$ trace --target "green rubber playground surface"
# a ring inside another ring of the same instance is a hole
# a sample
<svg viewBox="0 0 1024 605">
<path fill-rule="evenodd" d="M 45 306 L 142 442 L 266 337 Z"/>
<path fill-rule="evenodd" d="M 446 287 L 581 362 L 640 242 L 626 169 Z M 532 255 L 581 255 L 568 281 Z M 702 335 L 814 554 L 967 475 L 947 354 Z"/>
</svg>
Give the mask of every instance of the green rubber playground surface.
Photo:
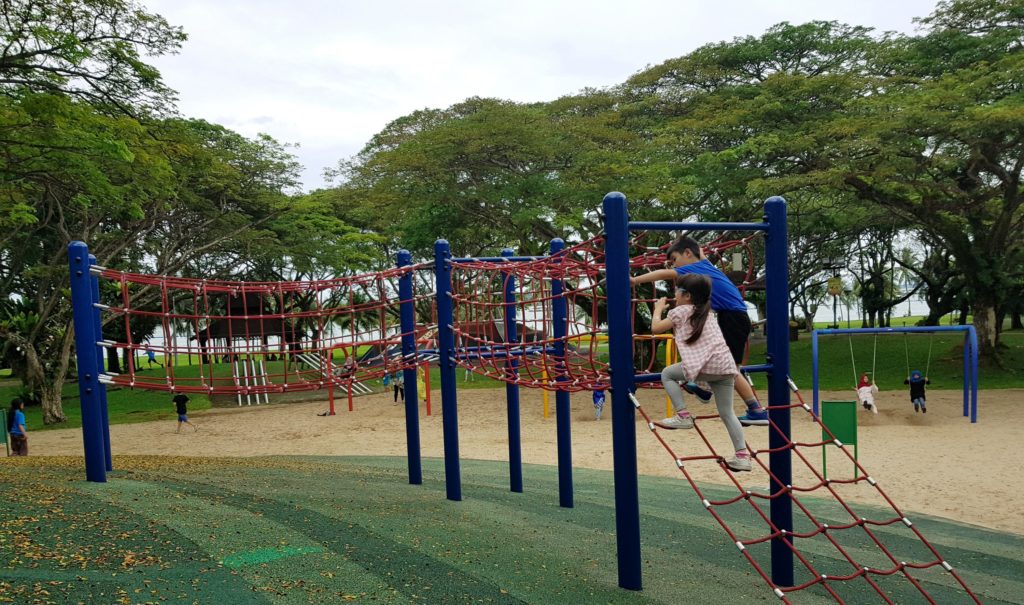
<svg viewBox="0 0 1024 605">
<path fill-rule="evenodd" d="M 617 588 L 612 477 L 610 472 L 575 469 L 575 508 L 558 507 L 557 468 L 525 466 L 525 494 L 509 493 L 505 463 L 463 461 L 463 502 L 446 501 L 442 461 L 424 460 L 424 485 L 408 485 L 404 458 L 263 458 L 229 459 L 117 457 L 108 484 L 87 484 L 81 458 L 29 458 L 0 462 L 3 512 L 0 516 L 0 603 L 212 603 L 217 605 L 264 603 L 554 603 L 774 603 L 778 600 L 682 480 L 641 477 L 644 591 L 635 593 Z M 912 514 L 914 523 L 985 603 L 1024 603 L 1024 538 Z M 799 548 L 822 574 L 845 575 L 852 569 L 823 536 L 799 541 Z M 899 561 L 923 561 L 931 558 L 905 525 L 896 524 L 875 529 Z M 944 605 L 971 602 L 943 569 L 911 572 L 934 600 Z M 746 502 L 717 509 L 742 539 L 763 535 L 764 527 Z M 859 530 L 835 533 L 843 547 L 866 565 L 892 566 Z M 926 603 L 910 583 L 898 575 L 875 579 L 895 603 Z M 847 603 L 881 602 L 863 579 L 836 588 Z M 834 505 L 805 497 L 816 517 L 833 523 L 850 518 Z M 819 586 L 790 595 L 794 603 L 835 603 Z M 768 567 L 767 545 L 749 549 L 758 562 Z M 711 500 L 735 494 L 721 487 L 704 492 Z M 887 516 L 862 506 L 857 512 Z"/>
</svg>

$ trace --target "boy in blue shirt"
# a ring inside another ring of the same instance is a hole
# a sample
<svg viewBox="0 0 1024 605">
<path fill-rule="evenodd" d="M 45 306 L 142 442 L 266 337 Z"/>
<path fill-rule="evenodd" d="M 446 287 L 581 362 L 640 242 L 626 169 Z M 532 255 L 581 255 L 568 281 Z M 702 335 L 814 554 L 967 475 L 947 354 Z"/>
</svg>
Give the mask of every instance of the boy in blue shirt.
<svg viewBox="0 0 1024 605">
<path fill-rule="evenodd" d="M 11 402 L 11 412 L 8 420 L 9 426 L 4 428 L 10 433 L 11 453 L 12 456 L 28 456 L 28 448 L 26 422 L 24 411 L 24 402 L 20 397 L 16 397 Z"/>
<path fill-rule="evenodd" d="M 728 347 L 737 365 L 741 366 L 751 328 L 746 305 L 739 290 L 724 273 L 705 258 L 698 242 L 689 236 L 681 236 L 666 250 L 667 268 L 649 272 L 630 279 L 633 285 L 663 280 L 673 282 L 677 276 L 692 273 L 708 276 L 712 280 L 711 304 Z M 735 381 L 735 389 L 747 406 L 748 412 L 738 418 L 744 426 L 768 426 L 768 415 L 756 398 L 750 385 L 742 375 L 738 374 Z"/>
</svg>

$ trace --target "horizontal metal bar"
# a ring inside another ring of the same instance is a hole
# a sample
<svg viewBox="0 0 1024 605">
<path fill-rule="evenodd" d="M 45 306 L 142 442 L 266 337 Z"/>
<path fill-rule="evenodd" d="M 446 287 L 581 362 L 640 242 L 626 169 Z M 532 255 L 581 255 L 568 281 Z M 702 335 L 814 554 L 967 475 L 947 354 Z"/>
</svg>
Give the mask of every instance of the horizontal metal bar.
<svg viewBox="0 0 1024 605">
<path fill-rule="evenodd" d="M 468 353 L 456 354 L 454 358 L 461 361 L 476 359 L 485 359 L 515 357 L 531 355 L 536 355 L 544 353 L 551 354 L 555 354 L 554 350 L 550 348 L 545 351 L 540 349 L 530 349 L 523 351 L 499 351 L 488 353 Z"/>
<path fill-rule="evenodd" d="M 454 263 L 487 262 L 524 262 L 540 260 L 548 258 L 547 256 L 513 256 L 511 257 L 463 257 L 449 259 Z"/>
<path fill-rule="evenodd" d="M 766 231 L 770 228 L 768 223 L 716 223 L 712 222 L 708 223 L 644 222 L 628 222 L 628 230 L 653 230 L 676 231 Z"/>
<path fill-rule="evenodd" d="M 659 382 L 661 379 L 661 373 L 646 373 L 644 374 L 638 374 L 634 376 L 634 383 L 638 384 L 655 382 Z M 761 365 L 741 366 L 741 371 L 749 373 L 770 371 L 772 368 L 772 364 L 759 364 Z"/>
<path fill-rule="evenodd" d="M 902 327 L 868 328 L 826 329 L 817 329 L 812 332 L 819 335 L 864 334 L 907 333 L 961 332 L 969 332 L 974 326 L 966 325 L 964 326 L 924 326 Z"/>
</svg>

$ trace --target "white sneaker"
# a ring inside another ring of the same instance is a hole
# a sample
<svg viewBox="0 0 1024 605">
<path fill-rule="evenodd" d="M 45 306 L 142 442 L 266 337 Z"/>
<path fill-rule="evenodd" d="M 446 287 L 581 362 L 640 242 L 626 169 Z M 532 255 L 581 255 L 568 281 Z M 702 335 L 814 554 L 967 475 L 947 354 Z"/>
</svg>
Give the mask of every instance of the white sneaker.
<svg viewBox="0 0 1024 605">
<path fill-rule="evenodd" d="M 654 422 L 656 426 L 667 429 L 692 429 L 694 426 L 694 422 L 691 416 L 681 417 L 677 414 L 662 420 Z"/>
<path fill-rule="evenodd" d="M 749 457 L 740 458 L 738 457 L 734 457 L 725 461 L 726 466 L 731 470 L 738 472 L 748 472 L 752 470 L 752 463 Z"/>
</svg>

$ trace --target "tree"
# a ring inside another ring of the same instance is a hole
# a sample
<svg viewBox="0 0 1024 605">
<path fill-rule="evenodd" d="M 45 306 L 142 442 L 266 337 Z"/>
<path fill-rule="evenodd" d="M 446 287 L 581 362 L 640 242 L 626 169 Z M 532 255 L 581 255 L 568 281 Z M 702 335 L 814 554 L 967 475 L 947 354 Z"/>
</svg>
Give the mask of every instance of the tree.
<svg viewBox="0 0 1024 605">
<path fill-rule="evenodd" d="M 290 202 L 281 189 L 295 173 L 295 165 L 276 142 L 264 137 L 252 142 L 223 128 L 196 121 L 166 120 L 147 128 L 131 117 L 105 115 L 66 96 L 26 95 L 16 101 L 2 100 L 0 131 L 7 137 L 5 161 L 0 164 L 0 182 L 9 197 L 32 212 L 22 219 L 23 210 L 9 209 L 7 220 L 21 220 L 21 229 L 0 233 L 0 284 L 4 297 L 31 309 L 31 321 L 23 321 L 12 315 L 0 323 L 0 338 L 6 356 L 28 388 L 40 394 L 45 423 L 60 422 L 63 418 L 60 396 L 74 341 L 67 290 L 66 246 L 76 238 L 87 242 L 101 265 L 166 274 L 188 274 L 193 270 L 204 276 L 228 276 L 237 266 L 231 261 L 263 241 L 274 241 L 275 233 L 259 227 L 288 210 Z M 134 308 L 158 305 L 159 290 L 151 287 L 132 292 Z"/>
<path fill-rule="evenodd" d="M 835 137 L 841 157 L 830 171 L 830 180 L 855 192 L 858 196 L 916 224 L 951 253 L 963 275 L 970 297 L 982 355 L 996 356 L 999 339 L 995 316 L 1009 290 L 1011 269 L 1006 260 L 1016 257 L 1024 244 L 1024 217 L 1020 179 L 1024 161 L 1024 107 L 1019 92 L 1024 85 L 1024 1 L 965 0 L 940 3 L 935 13 L 921 22 L 930 28 L 926 36 L 896 41 L 889 59 L 892 65 L 901 67 L 904 73 L 878 82 L 878 92 L 852 105 L 849 118 L 837 121 L 827 131 Z"/>
<path fill-rule="evenodd" d="M 608 148 L 607 137 L 617 133 L 603 122 L 605 114 L 587 110 L 588 99 L 562 100 L 550 106 L 518 104 L 501 100 L 472 98 L 444 110 L 424 110 L 399 119 L 377 134 L 357 157 L 342 163 L 332 175 L 346 180 L 336 193 L 346 204 L 345 219 L 391 237 L 418 254 L 430 255 L 434 240 L 443 235 L 457 252 L 474 255 L 511 246 L 523 253 L 545 252 L 550 239 L 578 233 L 585 211 L 595 207 L 605 190 L 579 172 L 597 165 Z"/>
<path fill-rule="evenodd" d="M 157 56 L 176 52 L 186 37 L 181 28 L 170 26 L 160 15 L 148 14 L 132 0 L 0 0 L 0 18 L 5 26 L 0 29 L 0 92 L 16 97 L 26 92 L 65 95 L 81 99 L 95 107 L 109 107 L 118 113 L 134 114 L 140 111 L 161 111 L 173 106 L 173 92 L 164 85 L 157 70 L 143 62 L 142 55 Z"/>
</svg>

